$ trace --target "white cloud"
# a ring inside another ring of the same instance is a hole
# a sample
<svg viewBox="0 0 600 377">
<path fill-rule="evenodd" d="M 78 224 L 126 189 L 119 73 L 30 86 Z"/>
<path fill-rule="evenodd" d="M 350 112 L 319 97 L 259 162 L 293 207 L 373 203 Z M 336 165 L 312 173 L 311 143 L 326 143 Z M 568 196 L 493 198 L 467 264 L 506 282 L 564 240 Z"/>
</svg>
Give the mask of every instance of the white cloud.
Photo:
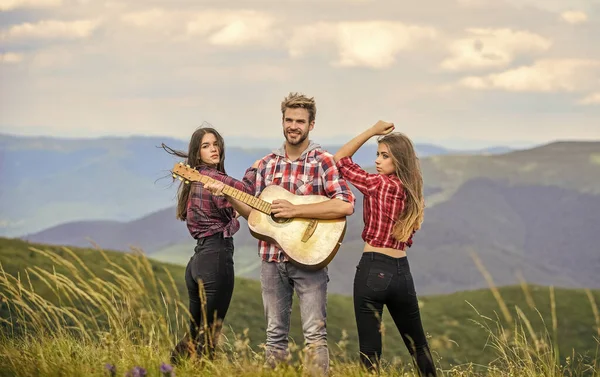
<svg viewBox="0 0 600 377">
<path fill-rule="evenodd" d="M 121 17 L 122 22 L 138 27 L 162 33 L 168 33 L 172 36 L 180 37 L 185 36 L 190 40 L 197 37 L 204 37 L 210 44 L 224 46 L 232 46 L 262 44 L 267 44 L 273 41 L 276 34 L 274 26 L 275 18 L 268 13 L 250 10 L 208 10 L 200 12 L 184 12 L 154 8 L 144 11 L 127 13 Z"/>
<path fill-rule="evenodd" d="M 599 105 L 573 108 L 573 100 L 594 104 L 600 85 L 592 67 L 579 64 L 561 74 L 560 68 L 533 64 L 543 58 L 584 58 L 600 61 L 600 52 L 592 36 L 599 26 L 594 11 L 580 4 L 591 0 L 551 0 L 555 9 L 549 10 L 548 0 L 522 0 L 521 5 L 513 6 L 518 0 L 438 0 L 404 3 L 390 1 L 366 2 L 343 0 L 310 2 L 310 6 L 289 7 L 290 1 L 231 0 L 226 2 L 115 0 L 63 0 L 59 7 L 2 13 L 0 29 L 0 81 L 0 111 L 4 123 L 14 132 L 89 136 L 80 124 L 89 125 L 97 134 L 149 133 L 186 136 L 201 119 L 227 128 L 231 135 L 240 135 L 266 122 L 283 96 L 292 89 L 314 95 L 323 106 L 315 136 L 355 133 L 375 115 L 391 119 L 404 119 L 410 135 L 439 138 L 454 137 L 456 125 L 471 137 L 505 140 L 508 126 L 524 138 L 554 139 L 573 134 L 599 139 Z M 559 16 L 566 10 L 584 11 L 590 19 L 582 27 L 573 27 Z M 100 25 L 80 31 L 68 21 L 100 19 Z M 239 111 L 231 111 L 231 93 L 242 99 Z M 445 48 L 462 39 L 465 51 L 452 52 Z M 443 70 L 438 66 L 447 58 L 456 70 Z M 525 98 L 540 106 L 512 106 Z M 356 127 L 337 120 L 343 111 Z M 561 95 L 538 94 L 542 90 L 568 91 Z M 535 90 L 515 97 L 508 90 Z M 564 131 L 564 124 L 572 124 L 577 131 Z M 54 27 L 43 19 L 66 23 Z M 482 95 L 481 90 L 494 89 L 493 95 Z M 19 4 L 43 3 L 20 0 Z M 362 67 L 357 69 L 342 69 L 338 67 Z M 482 130 L 481 122 L 491 125 Z M 525 69 L 518 78 L 519 66 Z"/>
<path fill-rule="evenodd" d="M 53 7 L 58 6 L 62 4 L 62 0 L 0 0 L 0 11 L 7 11 L 16 9 L 21 8 L 40 8 Z"/>
<path fill-rule="evenodd" d="M 399 22 L 379 21 L 366 21 L 360 22 L 318 23 L 297 28 L 294 32 L 288 46 L 289 56 L 298 57 L 314 51 L 320 47 L 324 48 L 332 43 L 337 47 L 338 57 L 332 63 L 337 66 L 358 67 L 368 67 L 378 69 L 390 67 L 395 62 L 397 54 L 401 51 L 417 48 L 421 42 L 437 38 L 437 32 L 434 28 L 408 25 Z"/>
<path fill-rule="evenodd" d="M 560 14 L 560 16 L 562 20 L 571 24 L 579 24 L 587 22 L 588 18 L 587 14 L 585 12 L 579 11 L 566 11 Z"/>
<path fill-rule="evenodd" d="M 590 94 L 579 101 L 580 104 L 587 105 L 600 105 L 600 92 L 598 92 Z"/>
<path fill-rule="evenodd" d="M 167 12 L 161 9 L 155 8 L 139 12 L 133 12 L 127 13 L 121 16 L 122 21 L 138 27 L 143 27 L 154 26 L 158 28 L 166 26 L 163 24 L 170 18 Z"/>
<path fill-rule="evenodd" d="M 7 53 L 0 53 L 0 63 L 4 63 L 11 64 L 22 62 L 24 58 L 24 54 L 14 53 L 9 52 Z"/>
<path fill-rule="evenodd" d="M 533 6 L 534 7 L 551 12 L 558 13 L 562 12 L 566 8 L 574 8 L 581 9 L 590 10 L 594 9 L 595 4 L 593 0 L 505 0 L 509 4 L 511 4 L 517 8 L 522 9 Z"/>
<path fill-rule="evenodd" d="M 255 11 L 241 10 L 243 11 L 209 11 L 196 14 L 192 20 L 187 23 L 187 33 L 190 37 L 199 35 L 208 37 L 209 42 L 216 45 L 230 46 L 252 44 L 267 44 L 275 41 L 274 17 L 267 13 Z"/>
<path fill-rule="evenodd" d="M 577 59 L 548 59 L 539 61 L 530 66 L 525 66 L 499 73 L 482 76 L 473 76 L 464 78 L 459 82 L 462 86 L 474 89 L 499 89 L 516 92 L 572 92 L 594 90 L 599 84 L 597 80 L 600 70 L 600 61 Z"/>
<path fill-rule="evenodd" d="M 549 49 L 552 43 L 550 40 L 539 35 L 526 31 L 517 31 L 509 29 L 484 29 L 472 28 L 467 30 L 468 37 L 453 41 L 449 46 L 452 56 L 444 60 L 440 65 L 443 69 L 456 71 L 474 69 L 504 67 L 510 64 L 520 54 L 529 54 L 541 52 Z"/>
<path fill-rule="evenodd" d="M 1 39 L 6 40 L 41 39 L 81 39 L 89 37 L 100 24 L 99 20 L 84 20 L 68 21 L 44 20 L 36 23 L 24 23 L 12 26 L 8 29 L 1 32 L 0 35 Z"/>
</svg>

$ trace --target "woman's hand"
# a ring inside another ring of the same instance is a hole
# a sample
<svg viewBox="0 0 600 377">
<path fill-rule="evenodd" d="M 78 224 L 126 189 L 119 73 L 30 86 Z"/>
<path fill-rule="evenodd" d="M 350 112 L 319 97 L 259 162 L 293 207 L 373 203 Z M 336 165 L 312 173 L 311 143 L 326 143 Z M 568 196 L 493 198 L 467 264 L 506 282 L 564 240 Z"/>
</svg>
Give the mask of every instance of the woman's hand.
<svg viewBox="0 0 600 377">
<path fill-rule="evenodd" d="M 380 120 L 376 123 L 376 124 L 371 127 L 371 129 L 374 135 L 384 135 L 388 134 L 393 131 L 395 127 L 393 123 L 387 122 Z"/>
<path fill-rule="evenodd" d="M 221 182 L 215 181 L 211 183 L 204 184 L 204 188 L 208 191 L 213 195 L 218 196 L 224 196 L 223 191 L 225 187 L 225 185 Z"/>
</svg>

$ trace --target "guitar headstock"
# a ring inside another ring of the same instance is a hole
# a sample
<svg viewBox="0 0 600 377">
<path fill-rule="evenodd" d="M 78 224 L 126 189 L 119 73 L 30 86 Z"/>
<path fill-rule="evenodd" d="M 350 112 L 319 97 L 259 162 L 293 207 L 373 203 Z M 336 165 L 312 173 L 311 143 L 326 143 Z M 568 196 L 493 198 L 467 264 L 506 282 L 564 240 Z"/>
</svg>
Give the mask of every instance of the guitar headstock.
<svg viewBox="0 0 600 377">
<path fill-rule="evenodd" d="M 195 169 L 188 165 L 186 165 L 181 162 L 175 164 L 172 171 L 173 178 L 178 178 L 180 181 L 184 181 L 184 183 L 188 184 L 192 181 L 200 181 L 201 175 Z"/>
</svg>

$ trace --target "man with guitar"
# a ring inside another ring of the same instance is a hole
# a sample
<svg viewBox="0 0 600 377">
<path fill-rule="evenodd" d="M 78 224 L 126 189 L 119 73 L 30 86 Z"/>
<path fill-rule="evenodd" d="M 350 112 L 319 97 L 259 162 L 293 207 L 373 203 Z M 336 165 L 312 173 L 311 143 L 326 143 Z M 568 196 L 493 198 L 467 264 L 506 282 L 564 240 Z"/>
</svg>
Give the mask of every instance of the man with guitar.
<svg viewBox="0 0 600 377">
<path fill-rule="evenodd" d="M 326 302 L 328 275 L 326 266 L 337 250 L 345 229 L 345 217 L 353 213 L 355 198 L 348 185 L 339 173 L 332 155 L 310 140 L 309 135 L 315 124 L 316 107 L 314 99 L 298 93 L 291 93 L 281 102 L 283 132 L 285 141 L 282 147 L 261 159 L 256 170 L 255 196 L 266 200 L 266 192 L 278 186 L 283 189 L 277 198 L 272 194 L 270 203 L 249 205 L 247 200 L 240 200 L 229 194 L 221 182 L 204 184 L 206 189 L 217 195 L 225 195 L 237 212 L 248 219 L 250 229 L 259 240 L 259 254 L 262 258 L 261 275 L 262 296 L 267 324 L 266 361 L 272 367 L 288 358 L 288 337 L 294 289 L 299 297 L 302 325 L 306 346 L 307 366 L 311 372 L 327 375 L 329 371 L 329 354 L 327 344 L 326 319 Z M 291 221 L 303 226 L 300 231 L 291 231 L 284 226 Z M 329 254 L 320 262 L 311 262 L 322 253 Z M 308 245 L 314 249 L 307 252 L 297 252 Z M 334 226 L 341 232 L 333 238 L 327 233 L 335 233 Z M 296 197 L 305 197 L 312 200 L 302 202 Z M 341 219 L 341 227 L 335 224 Z M 327 246 L 329 237 L 333 241 Z"/>
</svg>

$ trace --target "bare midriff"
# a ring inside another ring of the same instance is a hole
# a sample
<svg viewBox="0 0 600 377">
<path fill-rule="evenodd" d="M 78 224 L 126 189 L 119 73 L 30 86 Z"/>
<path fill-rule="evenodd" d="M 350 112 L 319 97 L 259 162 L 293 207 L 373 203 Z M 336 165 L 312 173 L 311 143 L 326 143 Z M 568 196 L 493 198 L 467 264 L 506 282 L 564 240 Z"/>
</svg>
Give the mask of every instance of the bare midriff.
<svg viewBox="0 0 600 377">
<path fill-rule="evenodd" d="M 389 248 L 375 247 L 371 245 L 367 242 L 365 242 L 363 252 L 375 252 L 390 256 L 390 257 L 397 258 L 406 257 L 406 251 L 392 248 Z"/>
</svg>

